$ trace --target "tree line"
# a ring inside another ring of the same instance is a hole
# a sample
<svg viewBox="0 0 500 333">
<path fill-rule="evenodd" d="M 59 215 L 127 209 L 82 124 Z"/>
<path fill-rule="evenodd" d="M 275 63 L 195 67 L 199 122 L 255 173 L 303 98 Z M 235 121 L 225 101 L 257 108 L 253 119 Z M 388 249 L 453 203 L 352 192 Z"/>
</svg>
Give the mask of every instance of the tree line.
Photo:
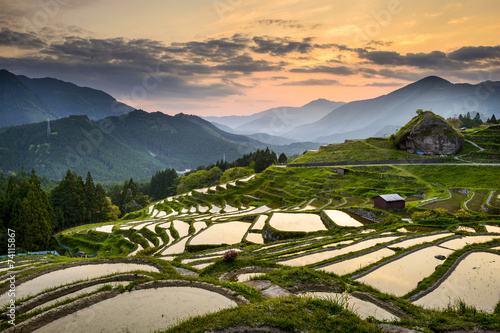
<svg viewBox="0 0 500 333">
<path fill-rule="evenodd" d="M 162 171 L 157 171 L 151 178 L 149 182 L 140 184 L 131 179 L 125 180 L 123 184 L 116 184 L 107 192 L 102 184 L 93 182 L 91 172 L 87 173 L 85 180 L 75 172 L 68 169 L 64 178 L 58 182 L 37 176 L 33 169 L 30 174 L 23 169 L 16 174 L 12 173 L 6 175 L 0 172 L 0 242 L 6 241 L 7 229 L 16 230 L 18 250 L 31 251 L 47 250 L 52 234 L 62 230 L 84 224 L 116 220 L 128 213 L 144 208 L 151 202 L 194 189 L 226 183 L 233 180 L 246 177 L 264 170 L 271 165 L 277 163 L 286 163 L 287 157 L 283 153 L 279 157 L 272 151 L 266 149 L 247 154 L 232 162 L 220 161 L 207 167 L 202 166 L 182 176 L 178 175 L 175 169 L 168 168 Z M 1 248 L 0 253 L 6 253 L 7 249 Z M 52 188 L 50 191 L 43 189 Z"/>
<path fill-rule="evenodd" d="M 474 117 L 471 116 L 470 111 L 465 115 L 460 114 L 457 118 L 450 118 L 446 120 L 456 128 L 474 128 L 484 124 L 498 124 L 499 122 L 494 114 L 484 122 L 481 118 L 479 113 L 476 112 Z"/>
</svg>

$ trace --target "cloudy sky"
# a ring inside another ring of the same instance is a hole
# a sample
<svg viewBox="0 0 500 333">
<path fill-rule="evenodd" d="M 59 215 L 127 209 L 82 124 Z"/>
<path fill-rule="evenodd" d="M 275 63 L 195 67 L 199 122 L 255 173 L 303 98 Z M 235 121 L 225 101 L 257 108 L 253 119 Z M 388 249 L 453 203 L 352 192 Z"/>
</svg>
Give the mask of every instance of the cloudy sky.
<svg viewBox="0 0 500 333">
<path fill-rule="evenodd" d="M 52 77 L 103 90 L 129 105 L 149 111 L 162 111 L 173 115 L 180 112 L 201 115 L 249 114 L 280 106 L 299 106 L 318 98 L 345 102 L 379 96 L 429 75 L 438 75 L 454 83 L 463 82 L 475 83 L 487 80 L 500 80 L 500 0 L 453 1 L 441 0 L 214 0 L 148 0 L 140 1 L 104 0 L 0 0 L 0 68 L 31 77 Z"/>
</svg>

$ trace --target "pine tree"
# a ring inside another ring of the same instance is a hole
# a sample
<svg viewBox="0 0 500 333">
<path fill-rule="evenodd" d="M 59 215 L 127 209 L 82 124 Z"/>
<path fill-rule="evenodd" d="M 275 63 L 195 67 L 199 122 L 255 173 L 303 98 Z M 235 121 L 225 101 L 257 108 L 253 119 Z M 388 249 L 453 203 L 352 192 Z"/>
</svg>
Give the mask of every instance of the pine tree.
<svg viewBox="0 0 500 333">
<path fill-rule="evenodd" d="M 287 155 L 286 157 L 285 153 L 281 153 L 279 157 L 278 162 L 281 164 L 286 164 L 287 162 Z"/>
<path fill-rule="evenodd" d="M 85 217 L 89 224 L 94 220 L 100 220 L 95 218 L 96 210 L 96 189 L 91 175 L 88 171 L 84 187 L 84 204 L 86 216 Z"/>
<path fill-rule="evenodd" d="M 23 182 L 22 186 L 26 188 L 27 192 L 23 197 L 19 196 L 13 208 L 13 223 L 19 237 L 18 242 L 23 249 L 30 251 L 34 251 L 47 250 L 53 229 L 54 217 L 52 208 L 46 194 L 41 188 L 40 183 L 33 170 L 29 182 Z"/>
</svg>

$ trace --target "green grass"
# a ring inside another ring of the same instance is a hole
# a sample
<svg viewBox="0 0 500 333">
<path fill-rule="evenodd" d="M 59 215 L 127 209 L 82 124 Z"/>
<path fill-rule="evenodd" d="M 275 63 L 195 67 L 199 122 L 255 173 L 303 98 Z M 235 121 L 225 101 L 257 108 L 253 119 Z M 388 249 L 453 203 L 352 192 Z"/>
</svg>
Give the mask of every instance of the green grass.
<svg viewBox="0 0 500 333">
<path fill-rule="evenodd" d="M 219 330 L 238 325 L 245 325 L 253 327 L 266 326 L 276 327 L 285 331 L 296 332 L 381 332 L 379 328 L 368 322 L 362 320 L 352 312 L 344 308 L 342 303 L 335 300 L 321 300 L 303 297 L 273 298 L 258 304 L 247 305 L 221 311 L 216 313 L 194 318 L 186 321 L 163 332 L 170 333 L 178 332 L 182 333 L 189 332 L 195 333 Z"/>
<path fill-rule="evenodd" d="M 451 190 L 450 192 L 451 196 L 449 199 L 433 202 L 420 206 L 421 208 L 430 209 L 435 209 L 440 208 L 445 209 L 449 212 L 454 213 L 461 209 L 462 208 L 462 204 L 467 198 L 468 197 L 464 195 L 455 191 Z"/>
<path fill-rule="evenodd" d="M 320 148 L 319 151 L 309 151 L 292 162 L 293 164 L 307 163 L 330 162 L 337 162 L 375 160 L 392 160 L 413 159 L 430 158 L 430 156 L 424 156 L 413 154 L 408 154 L 407 152 L 392 148 L 392 142 L 387 138 L 369 138 L 364 140 L 349 140 L 345 143 L 341 144 L 331 144 Z"/>
</svg>

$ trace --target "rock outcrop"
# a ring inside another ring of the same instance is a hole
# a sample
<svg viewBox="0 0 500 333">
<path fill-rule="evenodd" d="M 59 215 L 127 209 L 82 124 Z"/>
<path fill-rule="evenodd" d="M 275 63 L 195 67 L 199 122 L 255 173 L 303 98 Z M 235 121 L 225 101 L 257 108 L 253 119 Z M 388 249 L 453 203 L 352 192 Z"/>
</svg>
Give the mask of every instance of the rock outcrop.
<svg viewBox="0 0 500 333">
<path fill-rule="evenodd" d="M 400 149 L 405 150 L 409 153 L 415 153 L 420 152 L 429 155 L 449 155 L 456 154 L 460 149 L 465 140 L 464 136 L 456 130 L 442 118 L 429 111 L 420 111 L 418 116 L 414 117 L 410 122 L 400 129 L 398 133 L 393 138 L 396 146 Z"/>
</svg>

